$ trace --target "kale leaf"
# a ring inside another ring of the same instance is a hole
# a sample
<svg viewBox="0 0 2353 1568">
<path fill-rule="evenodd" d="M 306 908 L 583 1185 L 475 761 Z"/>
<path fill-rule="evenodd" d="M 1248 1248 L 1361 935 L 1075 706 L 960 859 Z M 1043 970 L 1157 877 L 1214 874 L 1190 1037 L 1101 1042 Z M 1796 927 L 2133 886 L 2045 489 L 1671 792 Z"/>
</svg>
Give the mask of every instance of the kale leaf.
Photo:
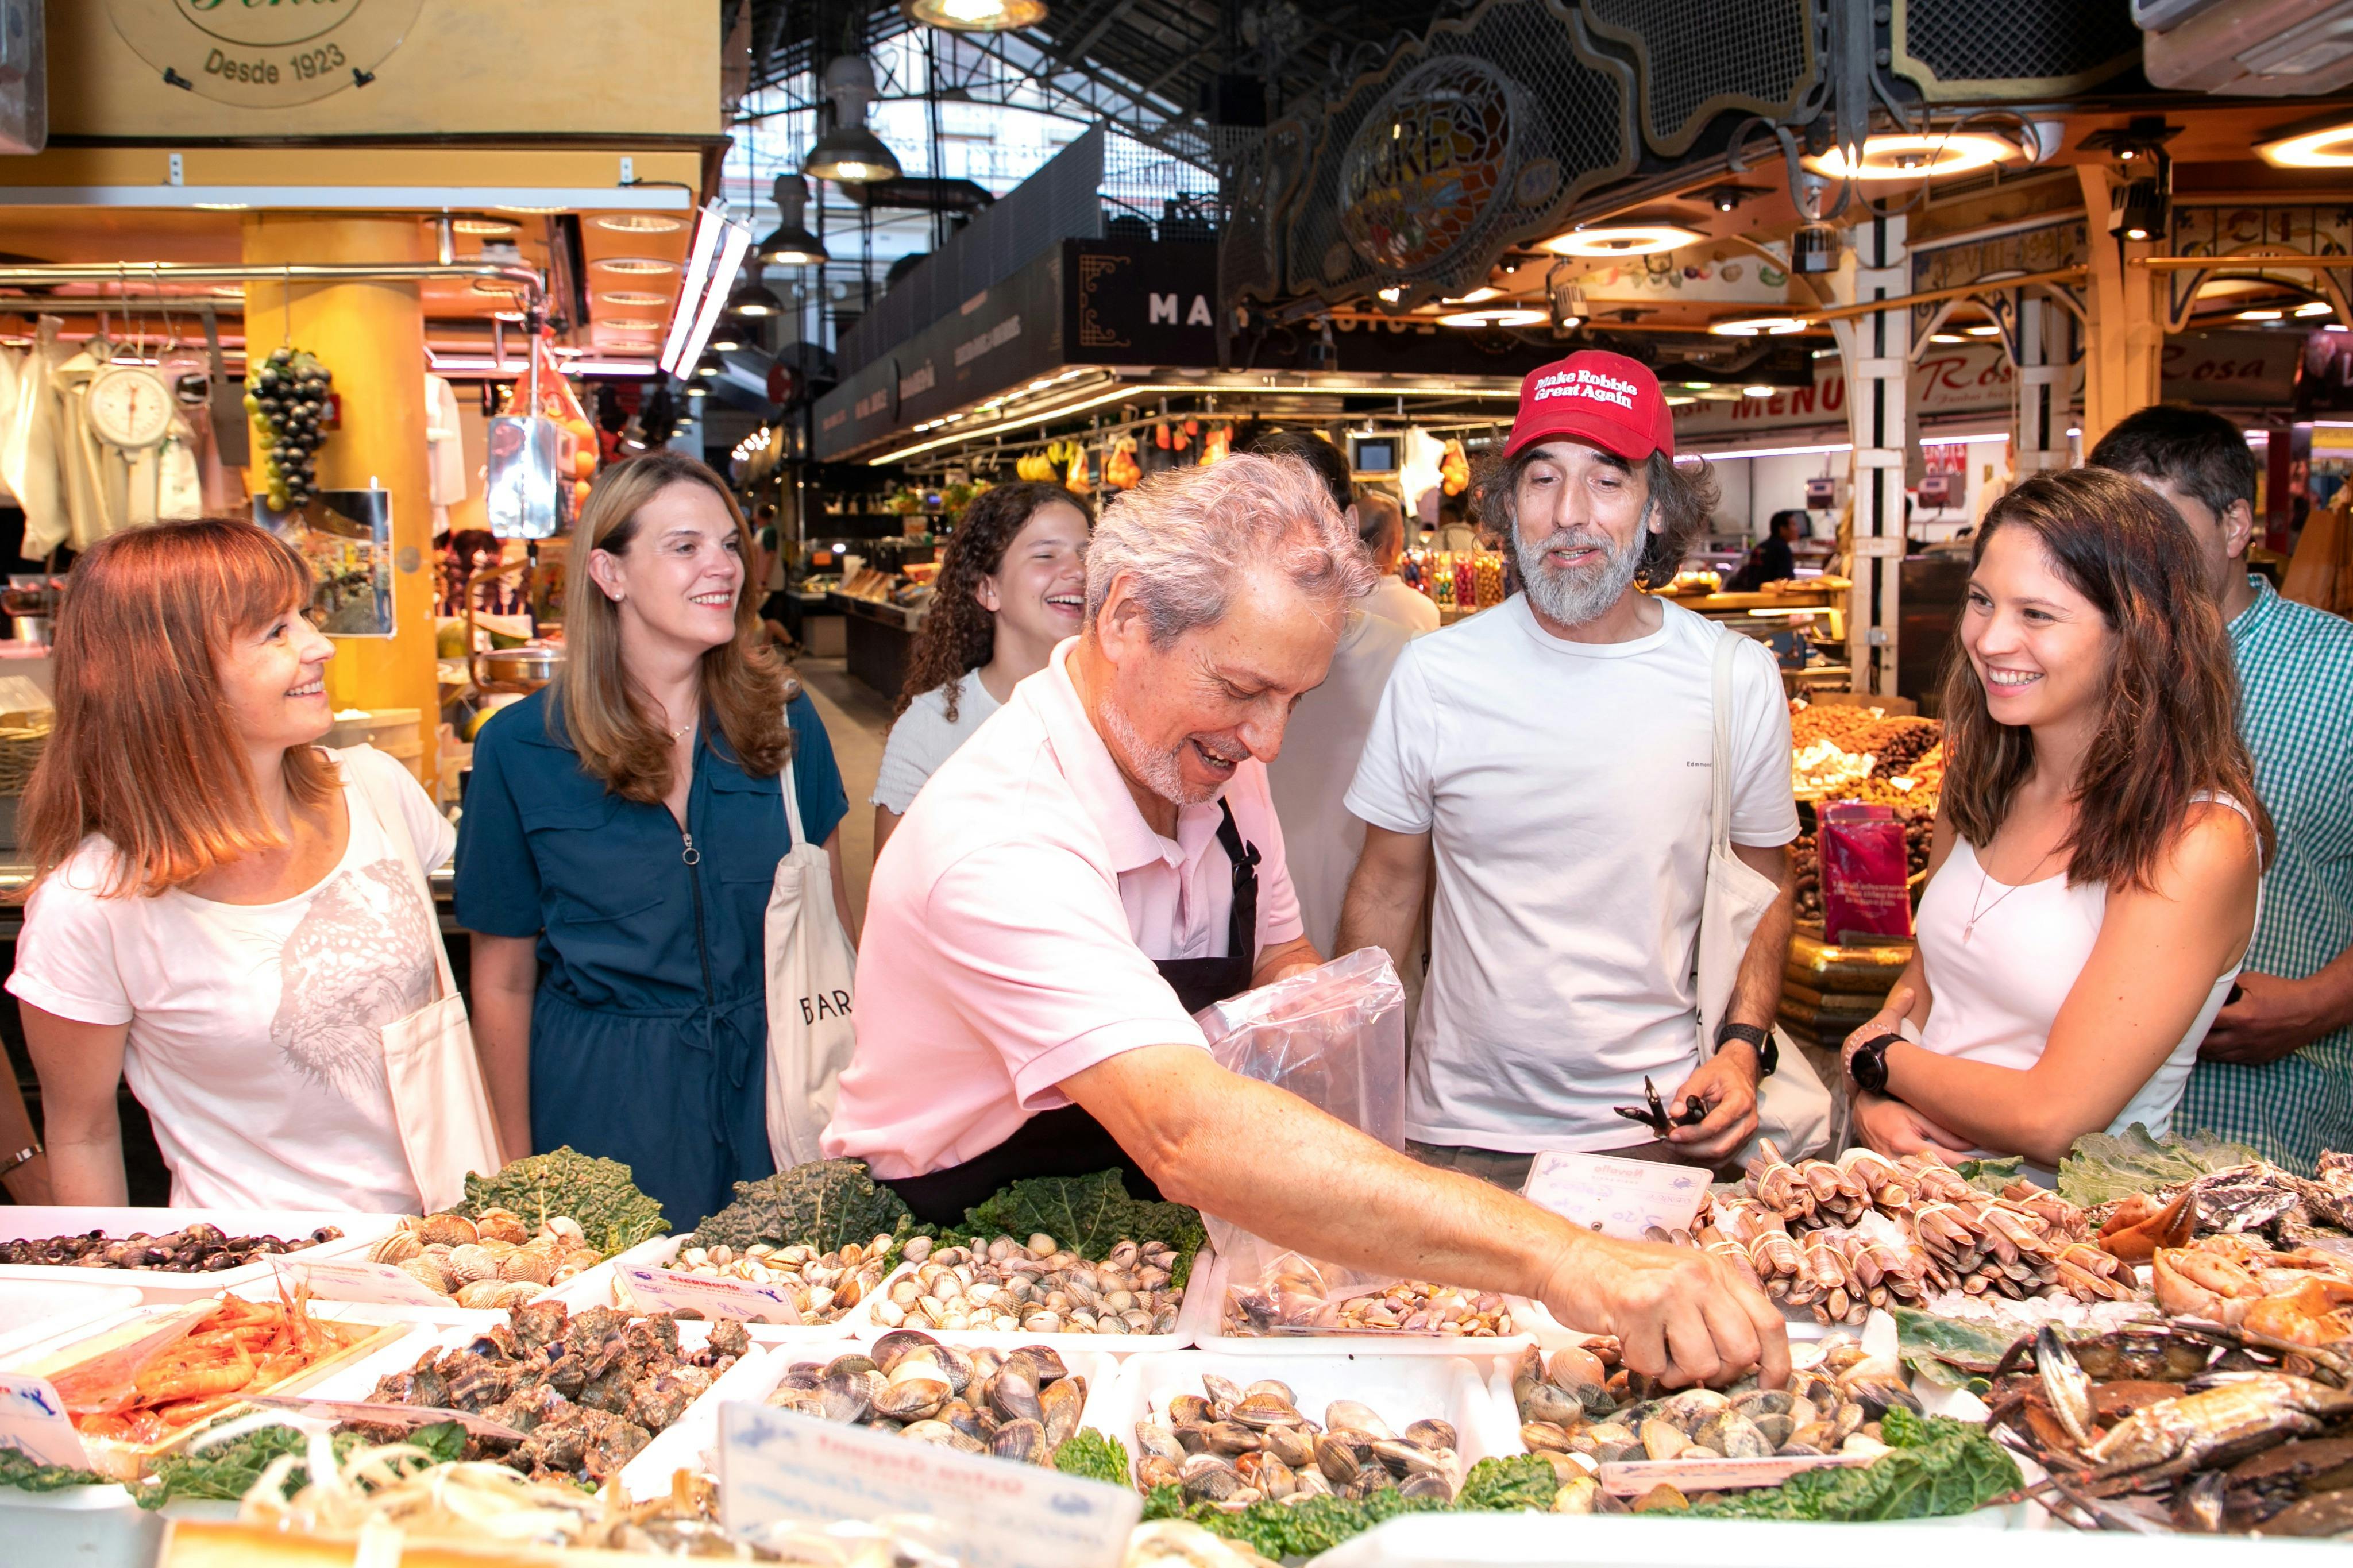
<svg viewBox="0 0 2353 1568">
<path fill-rule="evenodd" d="M 1892 1310 L 1899 1331 L 1899 1354 L 1906 1366 L 1943 1387 L 1969 1387 L 1974 1392 L 1984 1393 L 1988 1378 L 2010 1349 L 2013 1336 L 1978 1323 L 1942 1317 L 1897 1305 Z"/>
<path fill-rule="evenodd" d="M 2087 1208 L 2137 1193 L 2151 1193 L 2232 1167 L 2259 1162 L 2260 1155 L 2244 1146 L 2196 1135 L 2153 1138 L 2143 1124 L 2135 1122 L 2121 1136 L 2090 1132 L 2076 1139 L 2058 1170 L 2058 1191 L 2065 1200 Z"/>
<path fill-rule="evenodd" d="M 1466 1510 L 1483 1511 L 1550 1510 L 1560 1484 L 1552 1465 L 1538 1455 L 1482 1458 L 1472 1467 L 1455 1498 L 1455 1507 Z"/>
<path fill-rule="evenodd" d="M 1062 1443 L 1053 1455 L 1053 1468 L 1060 1472 L 1104 1481 L 1123 1488 L 1129 1484 L 1129 1456 L 1123 1444 L 1092 1428 L 1082 1429 Z"/>
<path fill-rule="evenodd" d="M 1536 1456 L 1485 1458 L 1473 1465 L 1453 1503 L 1409 1496 L 1388 1488 L 1360 1500 L 1324 1495 L 1292 1503 L 1263 1500 L 1233 1512 L 1207 1502 L 1187 1507 L 1177 1488 L 1163 1485 L 1146 1495 L 1144 1520 L 1187 1519 L 1222 1537 L 1240 1541 L 1262 1555 L 1278 1561 L 1315 1556 L 1396 1516 L 1423 1512 L 1549 1510 L 1558 1487 L 1550 1463 Z"/>
<path fill-rule="evenodd" d="M 1110 1170 L 1082 1177 L 1028 1179 L 1015 1182 L 967 1213 L 948 1241 L 990 1240 L 1002 1234 L 1021 1240 L 1041 1232 L 1082 1258 L 1102 1259 L 1119 1241 L 1164 1242 L 1175 1250 L 1174 1284 L 1184 1285 L 1194 1256 L 1206 1242 L 1206 1231 L 1198 1211 L 1176 1204 L 1139 1200 L 1128 1194 L 1119 1170 Z"/>
<path fill-rule="evenodd" d="M 18 1449 L 0 1449 L 0 1488 L 9 1488 L 28 1492 L 42 1493 L 85 1486 L 112 1485 L 112 1478 L 90 1470 L 42 1464 Z"/>
<path fill-rule="evenodd" d="M 1892 1449 L 1866 1468 L 1804 1471 L 1779 1487 L 1743 1493 L 1692 1507 L 1685 1517 L 1781 1520 L 1841 1522 L 1911 1520 L 1953 1516 L 1969 1512 L 2021 1486 L 2021 1477 L 2010 1455 L 1979 1426 L 1941 1417 L 1923 1417 L 1898 1407 L 1890 1410 L 1881 1422 L 1883 1437 Z"/>
<path fill-rule="evenodd" d="M 470 1173 L 465 1179 L 466 1197 L 452 1212 L 474 1218 L 491 1207 L 506 1208 L 535 1228 L 553 1217 L 568 1216 L 580 1226 L 587 1243 L 609 1258 L 672 1229 L 659 1203 L 635 1186 L 631 1167 L 615 1161 L 586 1156 L 566 1146 L 549 1152 L 512 1161 L 492 1177 Z"/>
<path fill-rule="evenodd" d="M 903 1240 L 916 1230 L 910 1210 L 893 1191 L 874 1182 L 862 1161 L 840 1159 L 808 1163 L 755 1182 L 735 1184 L 735 1201 L 698 1226 L 693 1239 L 703 1247 L 725 1245 L 739 1250 L 759 1241 L 778 1246 L 809 1246 L 829 1253 L 852 1241 L 864 1245 L 881 1234 Z"/>
</svg>

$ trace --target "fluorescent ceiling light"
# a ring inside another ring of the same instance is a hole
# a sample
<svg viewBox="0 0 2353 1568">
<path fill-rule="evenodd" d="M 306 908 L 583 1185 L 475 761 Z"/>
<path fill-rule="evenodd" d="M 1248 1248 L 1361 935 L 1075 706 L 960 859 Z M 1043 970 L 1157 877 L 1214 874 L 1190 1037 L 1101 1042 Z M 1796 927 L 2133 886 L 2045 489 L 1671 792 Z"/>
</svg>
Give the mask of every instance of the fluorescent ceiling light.
<svg viewBox="0 0 2353 1568">
<path fill-rule="evenodd" d="M 694 363 L 700 358 L 727 302 L 728 293 L 751 242 L 751 233 L 745 226 L 729 221 L 720 242 L 720 252 L 700 307 L 678 359 L 664 368 L 672 368 L 679 363 Z"/>
<path fill-rule="evenodd" d="M 2235 319 L 2247 321 L 2272 321 L 2283 320 L 2284 311 L 2276 308 L 2257 308 L 2237 311 Z"/>
<path fill-rule="evenodd" d="M 682 363 L 692 363 L 682 352 L 703 294 L 709 285 L 711 267 L 718 250 L 721 233 L 729 225 L 715 202 L 702 208 L 691 239 L 681 285 L 659 356 L 660 367 L 670 373 Z M 596 264 L 612 271 L 630 272 L 636 269 L 626 258 L 607 258 Z"/>
<path fill-rule="evenodd" d="M 1461 297 L 1442 299 L 1440 302 L 1449 305 L 1474 305 L 1500 297 L 1502 290 L 1492 287 L 1479 287 Z"/>
<path fill-rule="evenodd" d="M 1752 398 L 1768 398 L 1775 395 L 1783 389 L 1775 386 L 1763 384 L 1752 384 L 1742 387 L 1743 395 Z"/>
<path fill-rule="evenodd" d="M 660 330 L 664 323 L 657 320 L 628 318 L 613 318 L 595 321 L 593 324 L 596 329 L 618 331 L 649 331 Z"/>
<path fill-rule="evenodd" d="M 1575 229 L 1542 242 L 1541 248 L 1563 256 L 1597 258 L 1641 256 L 1672 250 L 1702 238 L 1697 232 L 1674 225 L 1652 224 L 1598 226 Z"/>
<path fill-rule="evenodd" d="M 686 226 L 681 219 L 657 214 L 644 213 L 606 213 L 597 216 L 591 220 L 597 227 L 617 232 L 655 234 L 676 232 Z"/>
<path fill-rule="evenodd" d="M 1438 318 L 1439 324 L 1451 327 L 1469 329 L 1527 327 L 1547 322 L 1550 318 L 1546 310 L 1523 308 L 1507 308 L 1493 310 L 1466 311 L 1444 315 Z"/>
<path fill-rule="evenodd" d="M 1962 330 L 1966 335 L 1974 338 L 1991 338 L 1999 335 L 2000 330 L 1997 324 L 1980 322 L 1966 326 Z"/>
<path fill-rule="evenodd" d="M 2295 136 L 2256 144 L 2256 152 L 2274 166 L 2295 168 L 2335 168 L 2353 166 L 2353 122 L 2346 122 Z"/>
<path fill-rule="evenodd" d="M 661 307 L 670 302 L 669 294 L 641 291 L 607 291 L 598 293 L 597 298 L 607 303 L 628 308 Z"/>
<path fill-rule="evenodd" d="M 1850 166 L 1844 149 L 1834 147 L 1825 153 L 1803 159 L 1806 167 L 1827 177 L 1868 182 L 1905 180 L 1968 172 L 2021 155 L 2017 148 L 1997 137 L 1980 133 L 1957 132 L 1941 134 L 1872 136 L 1863 142 L 1859 160 Z"/>
<path fill-rule="evenodd" d="M 2326 301 L 2313 300 L 2297 306 L 2291 314 L 2297 318 L 2307 318 L 2329 315 L 2333 312 L 2333 307 Z"/>
<path fill-rule="evenodd" d="M 1962 335 L 1948 331 L 1939 331 L 1930 334 L 1927 341 L 1933 344 L 1945 344 L 1949 345 L 1965 343 L 1968 340 Z"/>
<path fill-rule="evenodd" d="M 1712 323 L 1707 330 L 1714 335 L 1746 338 L 1772 335 L 1787 335 L 1805 331 L 1810 324 L 1805 319 L 1792 316 L 1767 316 L 1733 319 Z"/>
<path fill-rule="evenodd" d="M 676 273 L 681 270 L 678 263 L 657 258 L 603 258 L 592 261 L 591 266 L 604 270 L 628 275 L 656 276 Z M 698 230 L 697 239 L 702 238 Z M 690 267 L 693 263 L 691 255 Z"/>
</svg>

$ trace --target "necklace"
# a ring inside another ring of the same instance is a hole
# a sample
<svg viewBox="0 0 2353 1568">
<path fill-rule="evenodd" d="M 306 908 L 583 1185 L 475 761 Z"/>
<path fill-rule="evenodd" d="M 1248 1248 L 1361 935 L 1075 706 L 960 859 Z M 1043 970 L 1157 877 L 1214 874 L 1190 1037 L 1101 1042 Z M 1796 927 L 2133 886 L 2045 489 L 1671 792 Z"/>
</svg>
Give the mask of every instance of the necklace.
<svg viewBox="0 0 2353 1568">
<path fill-rule="evenodd" d="M 2022 887 L 2032 885 L 2035 876 L 2056 850 L 2047 850 L 2030 870 L 2029 876 L 2025 880 L 2009 887 L 1989 905 L 1978 907 L 1989 880 L 1989 875 L 1980 859 L 1980 886 L 1972 900 L 1972 913 L 1965 923 L 1962 934 L 1965 944 L 1971 942 L 1976 925 L 2001 903 Z"/>
</svg>

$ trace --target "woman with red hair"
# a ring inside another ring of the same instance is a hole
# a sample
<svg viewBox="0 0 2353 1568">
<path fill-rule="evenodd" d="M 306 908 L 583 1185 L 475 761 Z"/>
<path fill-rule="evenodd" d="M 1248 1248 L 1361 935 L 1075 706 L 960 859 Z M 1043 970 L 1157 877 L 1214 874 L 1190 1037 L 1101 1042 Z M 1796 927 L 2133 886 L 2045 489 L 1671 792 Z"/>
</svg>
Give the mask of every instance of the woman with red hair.
<svg viewBox="0 0 2353 1568">
<path fill-rule="evenodd" d="M 323 670 L 335 649 L 306 619 L 311 574 L 289 546 L 247 521 L 205 521 L 129 531 L 97 544 L 76 563 L 56 625 L 56 727 L 21 807 L 21 842 L 37 872 L 8 990 L 16 995 L 42 1093 L 55 1203 L 108 1206 L 126 1201 L 115 1084 L 124 1077 L 150 1116 L 172 1176 L 174 1206 L 417 1212 L 422 1194 L 396 1115 L 386 1028 L 425 1013 L 448 969 L 422 871 L 448 858 L 456 835 L 401 763 L 366 746 L 330 752 L 316 745 L 332 724 Z"/>
</svg>

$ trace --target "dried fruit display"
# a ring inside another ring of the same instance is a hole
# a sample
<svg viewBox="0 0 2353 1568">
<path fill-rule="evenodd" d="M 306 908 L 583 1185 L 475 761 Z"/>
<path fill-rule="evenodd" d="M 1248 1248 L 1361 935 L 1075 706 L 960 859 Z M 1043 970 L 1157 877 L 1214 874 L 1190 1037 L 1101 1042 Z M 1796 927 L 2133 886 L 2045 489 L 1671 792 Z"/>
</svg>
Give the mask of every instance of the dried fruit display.
<svg viewBox="0 0 2353 1568">
<path fill-rule="evenodd" d="M 1057 1352 L 1039 1344 L 1005 1352 L 986 1347 L 965 1351 L 914 1330 L 901 1329 L 880 1337 L 870 1352 L 847 1352 L 828 1361 L 795 1363 L 765 1401 L 766 1405 L 832 1421 L 877 1426 L 913 1440 L 1050 1468 L 1062 1446 L 1076 1435 L 1088 1390 L 1086 1377 L 1071 1373 Z"/>
<path fill-rule="evenodd" d="M 320 1226 L 302 1238 L 286 1239 L 272 1236 L 229 1236 L 214 1225 L 200 1223 L 158 1236 L 139 1230 L 117 1238 L 99 1229 L 75 1235 L 0 1241 L 0 1264 L 66 1267 L 170 1272 L 216 1272 L 241 1267 L 269 1257 L 295 1253 L 343 1237 L 340 1226 Z"/>
<path fill-rule="evenodd" d="M 522 1217 L 504 1208 L 489 1207 L 471 1219 L 455 1213 L 405 1218 L 400 1226 L 366 1251 L 370 1261 L 390 1265 L 469 1310 L 502 1310 L 524 1303 L 603 1261 L 604 1253 L 587 1245 L 578 1223 L 564 1215 L 548 1218 L 534 1234 Z"/>
</svg>

